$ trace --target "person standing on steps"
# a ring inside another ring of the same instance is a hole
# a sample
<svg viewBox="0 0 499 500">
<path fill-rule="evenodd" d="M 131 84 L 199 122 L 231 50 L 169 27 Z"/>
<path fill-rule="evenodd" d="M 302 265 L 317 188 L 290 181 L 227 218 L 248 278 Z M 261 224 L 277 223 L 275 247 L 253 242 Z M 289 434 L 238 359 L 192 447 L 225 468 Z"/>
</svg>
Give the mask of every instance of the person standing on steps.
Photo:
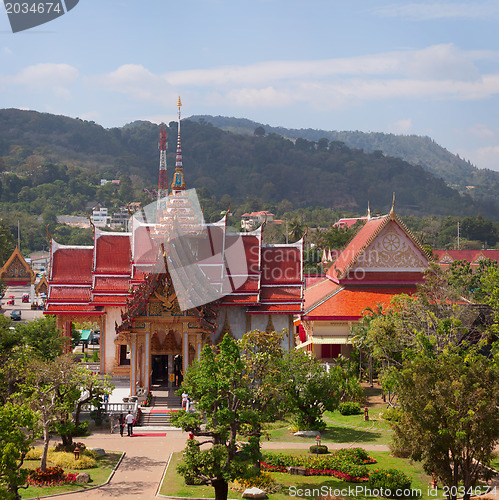
<svg viewBox="0 0 499 500">
<path fill-rule="evenodd" d="M 125 421 L 127 425 L 127 427 L 128 437 L 133 436 L 133 423 L 134 419 L 133 416 L 130 411 L 129 411 L 125 418 Z"/>
</svg>

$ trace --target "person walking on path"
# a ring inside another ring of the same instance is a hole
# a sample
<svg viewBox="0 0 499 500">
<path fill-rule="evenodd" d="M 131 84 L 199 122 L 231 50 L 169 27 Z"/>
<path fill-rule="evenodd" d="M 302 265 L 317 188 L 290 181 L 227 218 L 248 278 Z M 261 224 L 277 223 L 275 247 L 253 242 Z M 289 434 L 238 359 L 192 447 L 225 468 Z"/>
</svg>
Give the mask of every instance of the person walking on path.
<svg viewBox="0 0 499 500">
<path fill-rule="evenodd" d="M 188 394 L 184 392 L 182 395 L 182 408 L 185 410 L 188 402 Z"/>
<path fill-rule="evenodd" d="M 127 426 L 128 437 L 129 436 L 133 436 L 133 423 L 134 419 L 133 416 L 130 411 L 129 411 L 125 419 Z"/>
</svg>

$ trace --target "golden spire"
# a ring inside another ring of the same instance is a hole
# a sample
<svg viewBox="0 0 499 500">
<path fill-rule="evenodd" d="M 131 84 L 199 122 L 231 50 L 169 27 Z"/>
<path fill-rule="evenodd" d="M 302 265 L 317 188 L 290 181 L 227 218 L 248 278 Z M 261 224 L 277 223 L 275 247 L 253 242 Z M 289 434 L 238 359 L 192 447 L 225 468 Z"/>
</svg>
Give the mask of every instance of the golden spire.
<svg viewBox="0 0 499 500">
<path fill-rule="evenodd" d="M 177 104 L 178 108 L 178 131 L 177 148 L 176 157 L 175 172 L 173 177 L 173 181 L 171 185 L 172 191 L 178 190 L 182 190 L 186 189 L 183 173 L 183 164 L 181 146 L 180 126 L 181 124 L 181 113 L 180 108 L 182 105 L 181 100 L 179 95 Z"/>
<path fill-rule="evenodd" d="M 368 200 L 367 215 L 367 220 L 369 221 L 371 218 L 370 203 Z"/>
<path fill-rule="evenodd" d="M 391 205 L 390 216 L 392 218 L 394 218 L 396 214 L 395 213 L 395 192 L 393 192 L 392 207 Z"/>
</svg>

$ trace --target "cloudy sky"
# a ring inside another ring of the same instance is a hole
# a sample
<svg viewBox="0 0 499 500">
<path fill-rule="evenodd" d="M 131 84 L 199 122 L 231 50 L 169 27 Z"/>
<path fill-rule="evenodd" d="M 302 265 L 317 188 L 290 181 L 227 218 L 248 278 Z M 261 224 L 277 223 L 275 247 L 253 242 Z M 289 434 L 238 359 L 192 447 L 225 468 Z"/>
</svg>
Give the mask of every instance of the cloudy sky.
<svg viewBox="0 0 499 500">
<path fill-rule="evenodd" d="M 481 168 L 499 169 L 499 2 L 495 0 L 398 1 L 385 0 L 135 0 L 81 0 L 74 9 L 54 21 L 23 32 L 12 33 L 4 6 L 0 5 L 0 108 L 23 108 L 92 120 L 106 127 L 120 126 L 137 119 L 168 122 L 175 118 L 177 95 L 182 96 L 182 115 L 205 114 L 240 117 L 275 126 L 337 130 L 353 130 L 425 135 Z"/>
</svg>

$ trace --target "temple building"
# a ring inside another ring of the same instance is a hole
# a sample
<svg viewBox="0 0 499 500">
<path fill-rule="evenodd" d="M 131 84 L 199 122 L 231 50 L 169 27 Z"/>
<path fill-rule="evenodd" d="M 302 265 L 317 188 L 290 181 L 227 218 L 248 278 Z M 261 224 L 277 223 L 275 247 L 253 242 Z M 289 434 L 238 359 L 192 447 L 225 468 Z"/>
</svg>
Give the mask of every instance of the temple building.
<svg viewBox="0 0 499 500">
<path fill-rule="evenodd" d="M 135 213 L 131 219 L 128 233 L 103 231 L 95 227 L 93 246 L 63 246 L 52 239 L 48 280 L 49 286 L 45 314 L 57 315 L 57 325 L 66 337 L 70 337 L 72 322 L 90 322 L 97 324 L 100 331 L 101 373 L 129 377 L 131 395 L 150 391 L 152 384 L 178 384 L 186 367 L 199 355 L 203 346 L 217 344 L 226 333 L 238 339 L 249 330 L 276 331 L 287 330 L 284 347 L 294 349 L 293 318 L 302 313 L 303 297 L 302 240 L 292 244 L 268 245 L 261 242 L 265 223 L 253 232 L 235 233 L 229 231 L 226 214 L 219 222 L 208 224 L 201 219 L 202 211 L 193 190 L 187 190 L 184 176 L 180 134 L 180 98 L 175 172 L 169 189 L 166 183 L 166 148 L 161 151 L 159 193 L 168 196 L 158 196 L 158 202 Z M 161 144 L 166 144 L 161 130 Z"/>
<path fill-rule="evenodd" d="M 30 301 L 33 301 L 35 290 L 35 286 L 34 286 L 36 277 L 33 271 L 22 255 L 17 245 L 10 257 L 0 269 L 0 279 L 8 286 L 23 286 L 30 285 Z"/>
<path fill-rule="evenodd" d="M 424 250 L 396 214 L 393 205 L 390 213 L 380 217 L 367 217 L 366 221 L 339 256 L 331 263 L 325 277 L 312 279 L 304 292 L 305 303 L 299 331 L 300 341 L 297 347 L 306 350 L 325 362 L 337 358 L 340 354 L 348 357 L 352 350 L 350 335 L 351 328 L 362 319 L 363 311 L 368 308 L 374 309 L 379 305 L 388 306 L 394 295 L 403 293 L 411 295 L 417 291 L 417 285 L 423 282 L 423 275 L 429 264 L 429 258 Z"/>
</svg>

